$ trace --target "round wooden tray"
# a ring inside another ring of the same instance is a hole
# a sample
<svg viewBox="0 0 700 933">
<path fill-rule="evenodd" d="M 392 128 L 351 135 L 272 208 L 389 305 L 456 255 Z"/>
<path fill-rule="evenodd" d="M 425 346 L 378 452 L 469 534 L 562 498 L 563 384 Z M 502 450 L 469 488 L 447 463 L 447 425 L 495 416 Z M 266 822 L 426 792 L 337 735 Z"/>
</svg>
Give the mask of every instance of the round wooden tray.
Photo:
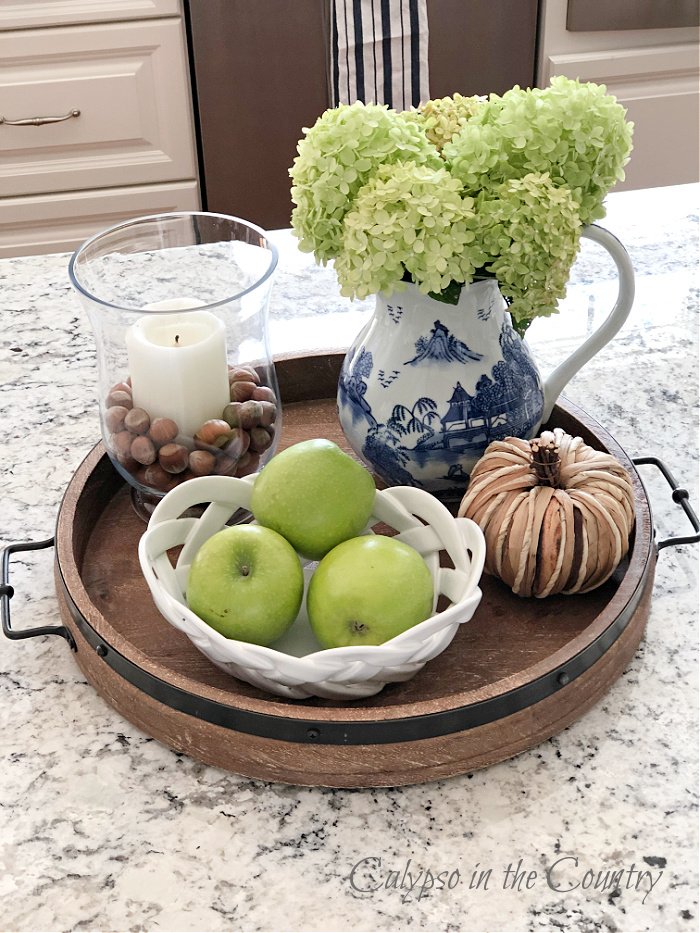
<svg viewBox="0 0 700 933">
<path fill-rule="evenodd" d="M 65 494 L 57 521 L 55 574 L 62 619 L 75 640 L 77 663 L 98 692 L 128 720 L 166 745 L 201 760 L 247 776 L 296 784 L 345 787 L 388 786 L 421 782 L 472 771 L 519 753 L 563 729 L 590 708 L 626 668 L 642 636 L 648 612 L 656 558 L 648 499 L 633 464 L 613 439 L 581 411 L 562 399 L 549 422 L 581 437 L 590 445 L 613 453 L 630 471 L 636 492 L 636 526 L 629 556 L 607 584 L 586 596 L 522 600 L 497 580 L 483 576 L 483 600 L 472 621 L 463 626 L 449 648 L 406 683 L 390 685 L 374 698 L 349 702 L 322 700 L 286 701 L 267 694 L 222 672 L 158 614 L 138 566 L 137 543 L 145 527 L 132 508 L 129 488 L 113 468 L 101 444 L 97 445 L 78 469 Z M 310 436 L 329 437 L 348 449 L 336 417 L 335 394 L 342 353 L 277 361 L 284 410 L 282 448 Z"/>
</svg>

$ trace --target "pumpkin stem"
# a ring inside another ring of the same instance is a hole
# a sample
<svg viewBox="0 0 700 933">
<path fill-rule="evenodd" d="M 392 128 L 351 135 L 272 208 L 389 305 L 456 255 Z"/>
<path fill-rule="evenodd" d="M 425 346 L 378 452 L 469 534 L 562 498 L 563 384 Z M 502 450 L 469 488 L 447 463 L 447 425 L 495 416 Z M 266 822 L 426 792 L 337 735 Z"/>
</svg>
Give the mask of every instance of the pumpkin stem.
<svg viewBox="0 0 700 933">
<path fill-rule="evenodd" d="M 542 436 L 531 441 L 530 446 L 532 454 L 532 468 L 535 474 L 538 485 L 558 488 L 560 484 L 560 467 L 559 448 L 551 432 L 543 432 Z"/>
</svg>

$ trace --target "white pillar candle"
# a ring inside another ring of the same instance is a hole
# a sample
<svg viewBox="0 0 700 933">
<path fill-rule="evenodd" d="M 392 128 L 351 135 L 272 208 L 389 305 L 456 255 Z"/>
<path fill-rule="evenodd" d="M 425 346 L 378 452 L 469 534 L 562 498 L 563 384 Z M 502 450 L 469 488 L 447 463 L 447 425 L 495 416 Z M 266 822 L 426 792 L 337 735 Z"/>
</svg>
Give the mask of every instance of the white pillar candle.
<svg viewBox="0 0 700 933">
<path fill-rule="evenodd" d="M 155 314 L 140 317 L 127 331 L 126 342 L 134 405 L 147 411 L 151 418 L 168 417 L 177 423 L 180 434 L 192 436 L 205 421 L 220 417 L 230 399 L 224 324 L 211 312 L 194 310 L 187 313 Z M 196 308 L 199 302 L 184 298 L 150 304 L 146 309 L 162 311 Z"/>
</svg>

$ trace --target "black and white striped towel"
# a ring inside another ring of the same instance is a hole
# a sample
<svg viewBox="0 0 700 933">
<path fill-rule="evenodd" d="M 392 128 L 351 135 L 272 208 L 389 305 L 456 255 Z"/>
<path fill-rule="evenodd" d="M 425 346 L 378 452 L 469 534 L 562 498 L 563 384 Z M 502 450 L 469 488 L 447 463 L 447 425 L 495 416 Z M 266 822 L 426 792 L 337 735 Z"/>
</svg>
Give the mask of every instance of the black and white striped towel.
<svg viewBox="0 0 700 933">
<path fill-rule="evenodd" d="M 334 105 L 352 103 L 358 100 L 368 103 L 385 103 L 398 110 L 405 110 L 429 100 L 427 0 L 331 0 L 331 89 Z"/>
</svg>

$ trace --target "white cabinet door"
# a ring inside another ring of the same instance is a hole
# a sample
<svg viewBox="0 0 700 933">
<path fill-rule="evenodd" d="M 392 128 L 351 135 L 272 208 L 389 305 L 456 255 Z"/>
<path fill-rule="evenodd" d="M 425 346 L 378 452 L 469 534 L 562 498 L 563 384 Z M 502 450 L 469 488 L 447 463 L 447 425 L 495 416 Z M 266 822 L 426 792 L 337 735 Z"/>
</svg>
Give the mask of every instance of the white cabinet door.
<svg viewBox="0 0 700 933">
<path fill-rule="evenodd" d="M 179 15 L 180 11 L 180 0 L 0 0 L 0 29 L 17 29 L 59 25 L 71 23 L 134 19 L 150 17 Z"/>
<path fill-rule="evenodd" d="M 0 33 L 0 115 L 6 122 L 0 123 L 0 197 L 196 178 L 194 135 L 185 43 L 180 19 L 165 19 Z M 80 115 L 44 125 L 12 125 L 9 121 L 64 116 L 78 110 Z"/>
<path fill-rule="evenodd" d="M 135 217 L 153 213 L 199 209 L 198 187 L 195 181 L 111 189 L 101 191 L 87 191 L 56 195 L 13 198 L 0 200 L 0 257 L 31 255 L 73 250 L 90 236 L 110 226 Z"/>
</svg>

